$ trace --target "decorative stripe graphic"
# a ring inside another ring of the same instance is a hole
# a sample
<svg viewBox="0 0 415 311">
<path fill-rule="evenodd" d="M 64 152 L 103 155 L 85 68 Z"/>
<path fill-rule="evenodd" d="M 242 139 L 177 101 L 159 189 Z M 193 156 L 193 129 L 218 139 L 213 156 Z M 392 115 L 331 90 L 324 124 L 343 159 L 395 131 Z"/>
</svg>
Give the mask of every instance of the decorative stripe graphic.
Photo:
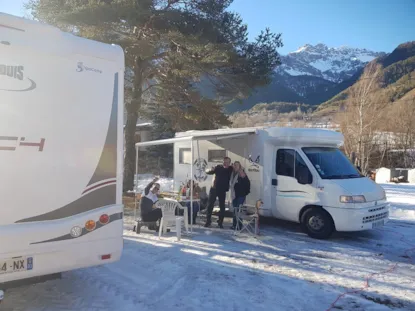
<svg viewBox="0 0 415 311">
<path fill-rule="evenodd" d="M 81 194 L 85 194 L 93 190 L 102 186 L 108 185 L 110 184 L 114 184 L 118 181 L 116 179 L 112 179 L 110 180 L 104 181 L 96 184 L 84 190 L 85 191 Z"/>
<path fill-rule="evenodd" d="M 106 180 L 112 178 L 116 178 L 117 168 L 117 140 L 118 130 L 117 126 L 118 118 L 118 73 L 115 74 L 114 82 L 113 103 L 107 135 L 104 147 L 99 161 L 96 169 L 87 186 L 90 186 L 100 181 Z"/>
<path fill-rule="evenodd" d="M 285 191 L 277 190 L 277 192 L 284 193 L 278 195 L 279 197 L 294 198 L 305 198 L 305 196 L 303 195 L 297 194 L 297 195 L 294 193 L 300 193 L 309 194 L 308 192 L 297 190 L 289 190 Z M 287 194 L 284 194 L 285 193 Z M 290 194 L 291 193 L 293 194 Z"/>
<path fill-rule="evenodd" d="M 296 190 L 289 190 L 287 191 L 277 190 L 278 192 L 287 193 L 304 193 L 308 194 L 308 192 Z"/>
<path fill-rule="evenodd" d="M 7 28 L 13 30 L 22 31 L 20 32 L 25 32 L 25 30 L 18 28 L 13 27 L 11 26 L 0 24 L 0 27 Z"/>
<path fill-rule="evenodd" d="M 279 197 L 294 198 L 305 198 L 305 196 L 301 195 L 286 195 L 282 194 L 284 195 L 278 195 Z"/>
<path fill-rule="evenodd" d="M 25 78 L 30 81 L 31 85 L 28 88 L 20 90 L 18 89 L 0 89 L 1 91 L 18 92 L 24 92 L 34 90 L 37 86 L 36 82 L 29 78 Z"/>
<path fill-rule="evenodd" d="M 72 202 L 64 206 L 50 212 L 40 215 L 16 221 L 16 223 L 21 223 L 39 221 L 55 220 L 72 216 L 86 212 L 101 207 L 113 205 L 116 203 L 116 188 L 117 150 L 118 96 L 118 72 L 114 77 L 114 86 L 112 106 L 108 130 L 106 140 L 96 169 L 88 184 L 83 196 Z M 115 181 L 110 183 L 110 179 Z"/>
<path fill-rule="evenodd" d="M 96 223 L 96 227 L 93 231 L 89 231 L 84 228 L 82 228 L 82 234 L 78 237 L 74 238 L 69 234 L 64 235 L 51 239 L 43 241 L 31 243 L 31 245 L 52 242 L 61 241 L 66 240 L 77 239 L 81 237 L 97 230 L 107 225 L 112 222 L 123 219 L 123 213 L 121 212 L 122 213 L 118 213 L 110 215 L 110 219 L 108 223 L 104 225 L 102 224 L 98 221 Z"/>
<path fill-rule="evenodd" d="M 73 216 L 79 214 L 96 209 L 102 207 L 107 206 L 114 205 L 116 201 L 116 184 L 112 184 L 101 188 L 97 189 L 81 197 L 75 201 L 67 205 L 60 208 L 44 214 L 20 220 L 15 223 L 19 223 L 39 221 L 55 220 Z"/>
</svg>

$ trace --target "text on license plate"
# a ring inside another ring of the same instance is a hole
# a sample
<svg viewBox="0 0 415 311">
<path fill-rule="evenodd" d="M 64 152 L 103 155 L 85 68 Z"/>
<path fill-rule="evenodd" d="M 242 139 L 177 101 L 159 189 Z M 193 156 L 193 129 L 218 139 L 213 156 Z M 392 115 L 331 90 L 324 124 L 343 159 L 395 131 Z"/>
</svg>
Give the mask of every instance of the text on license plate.
<svg viewBox="0 0 415 311">
<path fill-rule="evenodd" d="M 31 270 L 33 269 L 33 257 L 15 257 L 17 258 L 5 259 L 0 259 L 0 274 L 3 274 L 17 272 Z"/>
<path fill-rule="evenodd" d="M 380 220 L 380 221 L 373 222 L 372 224 L 372 228 L 376 228 L 384 226 L 384 220 Z"/>
</svg>

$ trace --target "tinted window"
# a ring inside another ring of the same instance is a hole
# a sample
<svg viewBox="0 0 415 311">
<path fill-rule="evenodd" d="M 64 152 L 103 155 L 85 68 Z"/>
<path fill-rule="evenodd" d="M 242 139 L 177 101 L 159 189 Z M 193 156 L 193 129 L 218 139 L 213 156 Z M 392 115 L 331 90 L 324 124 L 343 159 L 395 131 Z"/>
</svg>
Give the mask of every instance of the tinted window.
<svg viewBox="0 0 415 311">
<path fill-rule="evenodd" d="M 323 179 L 339 179 L 358 178 L 363 177 L 357 170 L 353 165 L 349 159 L 337 148 L 323 147 L 308 147 L 302 149 L 319 174 Z"/>
<path fill-rule="evenodd" d="M 294 150 L 290 149 L 280 149 L 277 151 L 276 166 L 276 171 L 277 175 L 284 176 L 293 177 L 297 179 L 299 183 L 304 184 L 312 184 L 312 175 L 303 159 L 302 158 L 299 153 Z"/>
<path fill-rule="evenodd" d="M 290 149 L 279 149 L 277 152 L 276 167 L 276 171 L 277 175 L 285 176 L 294 177 L 294 166 L 295 151 Z"/>
</svg>

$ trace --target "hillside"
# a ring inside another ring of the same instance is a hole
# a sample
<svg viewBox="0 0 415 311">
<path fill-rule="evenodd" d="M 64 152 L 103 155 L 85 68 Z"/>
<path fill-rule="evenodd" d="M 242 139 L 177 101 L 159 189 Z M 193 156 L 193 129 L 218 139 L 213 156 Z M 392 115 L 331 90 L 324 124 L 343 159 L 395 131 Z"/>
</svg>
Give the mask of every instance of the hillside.
<svg viewBox="0 0 415 311">
<path fill-rule="evenodd" d="M 285 56 L 281 56 L 282 64 L 276 68 L 272 81 L 268 86 L 256 89 L 252 96 L 242 101 L 242 103 L 234 102 L 226 106 L 226 112 L 231 113 L 250 109 L 259 103 L 285 102 L 298 103 L 302 103 L 312 105 L 317 105 L 328 100 L 354 83 L 366 64 L 377 57 L 383 57 L 385 53 L 374 52 L 363 49 L 359 49 L 346 47 L 330 48 L 323 44 L 312 45 L 308 44 Z"/>
<path fill-rule="evenodd" d="M 406 96 L 409 92 L 415 88 L 415 41 L 411 41 L 400 45 L 391 53 L 374 60 L 372 61 L 383 66 L 381 75 L 383 83 L 382 88 L 378 91 L 382 98 L 387 101 L 394 102 Z M 336 112 L 346 103 L 353 85 L 351 85 L 329 100 L 320 105 L 316 110 L 315 115 L 320 116 L 329 115 Z M 361 72 L 353 78 L 356 81 L 360 78 Z"/>
<path fill-rule="evenodd" d="M 270 124 L 274 124 L 278 122 L 298 122 L 307 118 L 313 111 L 316 107 L 307 104 L 283 102 L 273 102 L 271 103 L 261 103 L 256 105 L 250 109 L 232 114 L 230 117 L 233 127 L 249 127 Z"/>
</svg>

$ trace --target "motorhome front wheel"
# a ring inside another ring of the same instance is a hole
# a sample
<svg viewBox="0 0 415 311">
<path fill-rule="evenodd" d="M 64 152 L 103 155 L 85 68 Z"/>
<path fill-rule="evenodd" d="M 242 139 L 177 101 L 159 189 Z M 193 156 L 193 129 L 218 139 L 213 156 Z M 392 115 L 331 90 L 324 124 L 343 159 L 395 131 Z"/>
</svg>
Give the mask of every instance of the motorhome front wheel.
<svg viewBox="0 0 415 311">
<path fill-rule="evenodd" d="M 301 225 L 303 229 L 310 237 L 318 239 L 325 239 L 329 238 L 334 230 L 334 226 L 333 221 L 330 215 L 324 210 L 322 208 L 314 207 L 306 210 L 302 216 Z"/>
</svg>

